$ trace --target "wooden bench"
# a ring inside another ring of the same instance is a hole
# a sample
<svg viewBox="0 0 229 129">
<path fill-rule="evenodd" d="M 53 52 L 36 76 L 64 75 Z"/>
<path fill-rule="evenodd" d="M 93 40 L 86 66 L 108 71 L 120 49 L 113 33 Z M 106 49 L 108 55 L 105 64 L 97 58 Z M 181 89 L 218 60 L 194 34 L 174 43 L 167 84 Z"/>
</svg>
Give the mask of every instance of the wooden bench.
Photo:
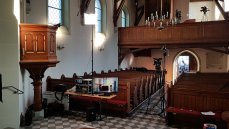
<svg viewBox="0 0 229 129">
<path fill-rule="evenodd" d="M 160 76 L 156 76 L 154 72 L 155 71 L 146 72 L 142 72 L 130 70 L 114 71 L 113 73 L 111 70 L 107 73 L 103 71 L 100 73 L 95 73 L 94 71 L 93 77 L 118 77 L 119 79 L 119 87 L 118 92 L 116 97 L 104 103 L 104 108 L 109 112 L 115 111 L 119 111 L 123 112 L 122 116 L 134 111 L 141 104 L 149 97 L 158 90 L 159 86 L 158 85 L 160 78 Z M 73 77 L 65 77 L 64 75 L 59 79 L 54 79 L 50 77 L 47 78 L 47 90 L 50 91 L 54 91 L 56 85 L 62 83 L 75 86 L 75 80 L 79 77 L 74 74 Z M 72 110 L 80 108 L 85 109 L 84 106 L 89 106 L 94 103 L 93 100 L 88 100 L 88 99 L 77 96 L 77 97 L 70 96 L 69 99 L 70 103 L 69 108 Z M 86 73 L 80 78 L 91 78 L 91 76 Z"/>
<path fill-rule="evenodd" d="M 169 125 L 169 126 L 173 124 L 174 118 L 173 120 L 174 116 L 175 115 L 186 115 L 198 118 L 200 118 L 201 114 L 200 112 L 191 110 L 184 109 L 180 108 L 173 107 L 169 107 L 167 108 L 166 109 L 167 114 L 166 119 L 167 125 Z"/>
<path fill-rule="evenodd" d="M 107 114 L 112 115 L 116 115 L 120 116 L 125 117 L 128 115 L 128 111 L 129 113 L 131 109 L 130 102 L 130 83 L 128 82 L 123 81 L 119 81 L 119 90 L 116 97 L 113 98 L 108 100 L 104 104 L 105 109 L 108 110 Z"/>
<path fill-rule="evenodd" d="M 229 109 L 229 91 L 224 89 L 228 88 L 227 87 L 226 85 L 229 80 L 228 81 L 229 75 L 229 73 L 207 73 L 209 74 L 203 73 L 191 74 L 185 73 L 187 74 L 182 75 L 172 87 L 168 89 L 167 108 L 168 106 L 167 110 L 169 115 L 168 117 L 171 117 L 171 114 L 174 113 L 197 117 L 199 117 L 199 113 L 201 112 L 205 112 L 212 111 L 217 113 L 218 114 Z M 214 118 L 216 121 L 220 119 L 217 114 Z M 193 119 L 189 119 L 190 121 Z"/>
<path fill-rule="evenodd" d="M 214 115 L 204 115 L 202 112 L 193 110 L 186 109 L 173 107 L 167 107 L 166 110 L 167 114 L 166 119 L 167 126 L 168 124 L 169 126 L 173 124 L 174 122 L 175 124 L 174 120 L 174 116 L 178 115 L 182 115 L 183 117 L 181 118 L 185 119 L 190 117 L 191 119 L 195 119 L 194 120 L 199 122 L 200 126 L 200 127 L 205 123 L 213 123 L 217 125 L 218 125 L 218 129 L 220 127 L 224 127 L 223 123 L 222 122 L 221 116 L 221 112 L 214 112 Z M 196 124 L 195 122 L 194 124 Z"/>
</svg>

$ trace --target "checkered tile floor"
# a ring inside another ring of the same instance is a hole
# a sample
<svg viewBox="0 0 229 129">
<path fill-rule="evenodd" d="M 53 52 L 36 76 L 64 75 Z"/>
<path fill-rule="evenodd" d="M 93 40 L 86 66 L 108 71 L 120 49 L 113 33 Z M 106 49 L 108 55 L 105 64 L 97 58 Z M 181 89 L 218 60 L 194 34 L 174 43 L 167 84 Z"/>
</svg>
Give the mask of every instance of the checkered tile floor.
<svg viewBox="0 0 229 129">
<path fill-rule="evenodd" d="M 164 118 L 157 115 L 151 115 L 151 114 L 156 112 L 160 112 L 160 107 L 160 103 L 158 104 L 159 106 L 155 106 L 156 99 L 154 99 L 155 103 L 154 101 L 149 107 L 150 110 L 146 114 L 145 112 L 147 107 L 147 103 L 142 106 L 139 110 L 135 112 L 132 116 L 124 118 L 114 117 L 108 116 L 104 119 L 101 121 L 86 122 L 85 114 L 81 113 L 76 113 L 75 111 L 74 115 L 68 115 L 60 117 L 60 116 L 44 118 L 44 119 L 37 121 L 33 121 L 32 125 L 28 127 L 23 127 L 26 129 L 79 129 L 87 127 L 87 128 L 104 129 L 177 129 L 175 128 L 169 127 L 165 124 L 165 120 Z M 152 108 L 155 110 L 151 110 L 153 105 L 156 107 Z M 189 128 L 182 127 L 182 129 L 187 129 Z"/>
</svg>

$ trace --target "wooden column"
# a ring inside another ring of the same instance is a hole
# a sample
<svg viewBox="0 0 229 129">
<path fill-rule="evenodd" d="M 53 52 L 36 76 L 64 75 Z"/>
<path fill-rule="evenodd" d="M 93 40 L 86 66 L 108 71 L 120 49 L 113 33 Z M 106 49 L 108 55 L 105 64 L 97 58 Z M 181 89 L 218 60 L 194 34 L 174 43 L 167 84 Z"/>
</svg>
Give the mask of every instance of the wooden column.
<svg viewBox="0 0 229 129">
<path fill-rule="evenodd" d="M 55 67 L 56 65 L 59 61 L 42 62 L 37 61 L 31 62 L 24 61 L 20 61 L 20 63 L 21 67 L 27 69 L 30 74 L 30 78 L 34 80 L 33 81 L 31 84 L 33 84 L 34 88 L 34 111 L 40 111 L 42 108 L 42 79 L 44 76 L 44 72 L 45 72 L 47 68 L 51 67 Z"/>
</svg>

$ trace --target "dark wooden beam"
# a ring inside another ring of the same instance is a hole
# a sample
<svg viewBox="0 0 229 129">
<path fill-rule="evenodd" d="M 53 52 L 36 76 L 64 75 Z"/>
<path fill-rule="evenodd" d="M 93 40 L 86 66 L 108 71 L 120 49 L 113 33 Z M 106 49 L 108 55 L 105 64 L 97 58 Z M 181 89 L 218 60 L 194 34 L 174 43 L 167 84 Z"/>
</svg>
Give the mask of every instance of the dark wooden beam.
<svg viewBox="0 0 229 129">
<path fill-rule="evenodd" d="M 223 16 L 225 20 L 229 20 L 229 14 L 226 12 L 225 11 L 221 5 L 220 6 L 219 0 L 214 0 L 216 4 L 216 5 L 220 11 Z"/>
<path fill-rule="evenodd" d="M 214 1 L 212 0 L 190 0 L 190 2 L 199 2 L 210 1 Z"/>
<path fill-rule="evenodd" d="M 118 55 L 118 64 L 120 65 L 122 61 L 127 54 L 131 53 L 131 50 L 128 48 L 119 48 Z"/>
<path fill-rule="evenodd" d="M 139 7 L 138 6 L 138 0 L 135 0 L 136 10 L 135 17 L 135 21 L 134 26 L 138 26 L 139 23 L 144 13 L 144 5 L 143 5 Z"/>
<path fill-rule="evenodd" d="M 224 50 L 223 50 L 215 48 L 202 48 L 204 49 L 213 51 L 225 54 L 229 55 L 229 48 L 227 47 L 223 47 L 226 49 Z"/>
<path fill-rule="evenodd" d="M 150 48 L 146 48 L 142 49 L 144 48 L 138 48 L 140 49 L 136 49 L 131 51 L 135 57 L 151 57 L 151 49 Z"/>
<path fill-rule="evenodd" d="M 125 1 L 126 0 L 121 0 L 121 1 L 119 5 L 118 4 L 118 3 L 120 0 L 114 0 L 114 4 L 113 17 L 113 22 L 115 27 L 117 27 L 117 22 L 120 14 L 124 5 Z"/>
<path fill-rule="evenodd" d="M 91 1 L 92 0 L 81 0 L 80 5 L 80 13 L 81 17 L 83 17 L 85 12 L 86 12 L 88 8 Z"/>
</svg>

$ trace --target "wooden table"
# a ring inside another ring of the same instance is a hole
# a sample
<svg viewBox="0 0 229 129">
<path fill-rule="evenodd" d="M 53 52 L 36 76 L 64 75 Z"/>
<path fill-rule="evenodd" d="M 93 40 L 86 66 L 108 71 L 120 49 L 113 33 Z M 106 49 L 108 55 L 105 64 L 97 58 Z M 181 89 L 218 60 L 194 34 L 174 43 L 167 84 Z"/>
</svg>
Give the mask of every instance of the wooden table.
<svg viewBox="0 0 229 129">
<path fill-rule="evenodd" d="M 102 115 L 102 103 L 106 102 L 106 101 L 115 97 L 117 95 L 113 94 L 112 94 L 108 96 L 107 96 L 100 94 L 87 94 L 75 92 L 66 91 L 65 94 L 66 95 L 80 96 L 83 97 L 89 97 L 89 98 L 94 100 L 98 102 L 99 104 L 99 119 L 96 120 L 101 120 L 103 119 L 101 113 Z"/>
</svg>

